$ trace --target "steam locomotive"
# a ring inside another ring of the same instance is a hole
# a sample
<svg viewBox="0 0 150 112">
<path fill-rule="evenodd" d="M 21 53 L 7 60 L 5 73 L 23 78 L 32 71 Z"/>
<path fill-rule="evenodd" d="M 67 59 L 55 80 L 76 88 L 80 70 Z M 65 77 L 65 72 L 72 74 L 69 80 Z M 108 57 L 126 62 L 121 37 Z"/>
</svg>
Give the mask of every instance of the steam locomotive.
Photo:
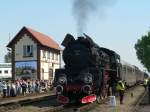
<svg viewBox="0 0 150 112">
<path fill-rule="evenodd" d="M 63 55 L 62 55 L 65 65 L 65 67 L 61 69 L 56 69 L 55 73 L 54 84 L 56 88 L 56 90 L 57 98 L 59 102 L 64 104 L 76 102 L 87 103 L 93 102 L 97 100 L 98 103 L 105 97 L 110 94 L 110 90 L 115 87 L 114 86 L 117 80 L 117 78 L 124 78 L 125 80 L 125 73 L 123 74 L 122 70 L 125 66 L 121 65 L 120 57 L 116 52 L 106 48 L 100 47 L 87 35 L 85 33 L 84 36 L 79 37 L 76 39 L 71 35 L 69 34 L 68 33 L 62 43 L 63 46 L 65 47 L 63 51 Z"/>
</svg>

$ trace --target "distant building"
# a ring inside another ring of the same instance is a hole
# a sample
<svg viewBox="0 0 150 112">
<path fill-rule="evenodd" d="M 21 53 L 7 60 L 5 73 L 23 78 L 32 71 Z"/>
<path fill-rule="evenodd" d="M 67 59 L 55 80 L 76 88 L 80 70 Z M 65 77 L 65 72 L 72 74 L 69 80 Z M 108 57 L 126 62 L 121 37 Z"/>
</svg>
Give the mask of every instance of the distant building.
<svg viewBox="0 0 150 112">
<path fill-rule="evenodd" d="M 61 49 L 57 43 L 49 37 L 48 36 L 29 28 L 25 27 L 23 27 L 19 32 L 10 42 L 7 46 L 8 47 L 12 49 L 12 76 L 13 80 L 22 78 L 26 79 L 27 78 L 45 80 L 53 80 L 55 69 L 60 67 L 61 61 Z"/>
<path fill-rule="evenodd" d="M 12 76 L 12 72 L 11 63 L 0 63 L 0 79 L 5 78 L 11 78 Z"/>
</svg>

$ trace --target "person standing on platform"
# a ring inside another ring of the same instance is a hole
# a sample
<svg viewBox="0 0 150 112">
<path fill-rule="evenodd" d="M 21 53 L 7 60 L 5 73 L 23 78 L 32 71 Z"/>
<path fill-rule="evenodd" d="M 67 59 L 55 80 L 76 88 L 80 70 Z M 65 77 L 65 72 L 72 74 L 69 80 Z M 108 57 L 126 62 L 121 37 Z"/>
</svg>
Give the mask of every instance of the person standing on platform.
<svg viewBox="0 0 150 112">
<path fill-rule="evenodd" d="M 116 87 L 116 88 L 119 93 L 120 100 L 120 104 L 123 104 L 124 95 L 125 87 L 124 82 L 122 80 L 118 80 Z"/>
<path fill-rule="evenodd" d="M 148 79 L 146 78 L 144 78 L 144 87 L 146 91 L 147 89 Z"/>
<path fill-rule="evenodd" d="M 16 94 L 18 97 L 21 93 L 21 85 L 19 81 L 16 81 Z"/>
<path fill-rule="evenodd" d="M 27 85 L 25 81 L 23 80 L 21 87 L 22 87 L 22 94 L 25 96 L 26 95 Z"/>
<path fill-rule="evenodd" d="M 1 80 L 0 81 L 0 97 L 1 95 L 1 94 L 3 90 L 3 84 Z"/>
<path fill-rule="evenodd" d="M 11 87 L 10 82 L 9 80 L 7 83 L 7 97 L 11 96 L 10 95 L 10 91 Z"/>
<path fill-rule="evenodd" d="M 35 93 L 36 89 L 35 88 L 36 85 L 34 80 L 32 80 L 31 85 L 31 93 Z"/>
<path fill-rule="evenodd" d="M 12 97 L 16 97 L 16 87 L 14 83 L 11 83 L 10 96 Z"/>
<path fill-rule="evenodd" d="M 36 79 L 35 86 L 36 93 L 40 93 L 40 82 L 41 81 L 37 80 Z"/>
<path fill-rule="evenodd" d="M 29 94 L 31 93 L 31 83 L 32 82 L 28 81 L 28 85 L 27 86 Z"/>
<path fill-rule="evenodd" d="M 7 94 L 7 85 L 5 81 L 3 81 L 3 98 L 6 98 Z"/>
<path fill-rule="evenodd" d="M 148 102 L 150 105 L 150 78 L 149 78 L 148 82 L 147 86 L 148 84 Z"/>
</svg>

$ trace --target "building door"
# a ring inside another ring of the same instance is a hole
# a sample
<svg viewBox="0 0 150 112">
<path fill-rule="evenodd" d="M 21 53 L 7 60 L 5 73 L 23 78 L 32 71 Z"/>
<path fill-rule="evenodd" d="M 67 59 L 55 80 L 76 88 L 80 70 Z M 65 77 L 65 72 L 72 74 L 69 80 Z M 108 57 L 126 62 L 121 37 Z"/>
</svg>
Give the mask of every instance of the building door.
<svg viewBox="0 0 150 112">
<path fill-rule="evenodd" d="M 53 79 L 53 69 L 51 67 L 49 70 L 49 80 L 52 81 Z"/>
<path fill-rule="evenodd" d="M 43 81 L 44 79 L 44 69 L 42 67 L 42 77 L 41 77 Z"/>
</svg>

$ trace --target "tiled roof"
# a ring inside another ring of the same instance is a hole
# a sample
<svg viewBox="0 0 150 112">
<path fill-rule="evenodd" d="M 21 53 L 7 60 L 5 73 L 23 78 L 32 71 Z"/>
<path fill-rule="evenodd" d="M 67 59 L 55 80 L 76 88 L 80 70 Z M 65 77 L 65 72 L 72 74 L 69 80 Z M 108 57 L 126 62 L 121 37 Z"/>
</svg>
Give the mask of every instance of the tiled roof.
<svg viewBox="0 0 150 112">
<path fill-rule="evenodd" d="M 53 39 L 46 35 L 32 29 L 27 27 L 23 27 L 18 33 L 9 43 L 7 46 L 7 47 L 11 47 L 16 41 L 17 40 L 20 38 L 19 35 L 20 34 L 25 31 L 25 32 L 29 32 L 32 36 L 32 38 L 33 38 L 39 43 L 44 46 L 54 49 L 58 50 L 62 50 L 61 49 L 57 43 L 57 41 L 56 43 Z"/>
<path fill-rule="evenodd" d="M 59 50 L 61 50 L 61 48 L 59 46 L 53 39 L 46 35 L 32 29 L 27 27 L 25 27 L 34 37 L 37 41 L 40 41 L 38 42 L 44 46 L 52 48 Z"/>
</svg>

